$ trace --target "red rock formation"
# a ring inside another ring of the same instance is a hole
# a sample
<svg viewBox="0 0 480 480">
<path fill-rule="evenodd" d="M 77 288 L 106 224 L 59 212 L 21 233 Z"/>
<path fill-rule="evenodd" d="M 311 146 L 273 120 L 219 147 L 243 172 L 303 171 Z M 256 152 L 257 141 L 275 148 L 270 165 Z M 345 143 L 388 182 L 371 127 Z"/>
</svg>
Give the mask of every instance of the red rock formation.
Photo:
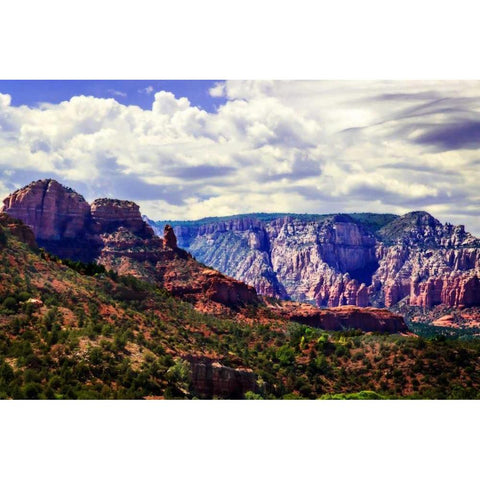
<svg viewBox="0 0 480 480">
<path fill-rule="evenodd" d="M 221 304 L 231 307 L 235 307 L 241 305 L 253 304 L 258 302 L 257 294 L 254 288 L 243 283 L 228 277 L 214 270 L 206 270 L 203 272 L 205 277 L 204 287 L 204 291 L 207 298 Z"/>
<path fill-rule="evenodd" d="M 148 225 L 143 221 L 140 212 L 139 207 L 136 203 L 129 201 L 125 201 L 114 199 L 101 198 L 94 201 L 91 206 L 91 214 L 93 222 L 98 224 L 98 231 L 103 232 L 112 232 L 120 227 L 124 227 L 131 232 L 143 234 L 148 230 L 150 235 L 154 233 Z"/>
<path fill-rule="evenodd" d="M 164 228 L 164 235 L 163 240 L 164 242 L 164 246 L 168 248 L 175 249 L 177 248 L 177 239 L 173 229 L 171 226 L 167 224 Z"/>
<path fill-rule="evenodd" d="M 34 182 L 10 195 L 5 199 L 2 211 L 13 217 L 21 220 L 33 229 L 37 240 L 48 240 L 73 239 L 83 234 L 85 230 L 91 208 L 82 196 L 70 189 L 64 187 L 55 180 L 48 179 Z"/>
<path fill-rule="evenodd" d="M 176 237 L 172 227 L 166 226 L 164 240 L 158 238 L 141 217 L 138 205 L 133 202 L 110 199 L 97 199 L 90 207 L 80 195 L 52 180 L 44 180 L 33 183 L 9 196 L 4 202 L 5 209 L 17 218 L 24 219 L 31 224 L 36 237 L 40 239 L 47 250 L 63 258 L 72 258 L 87 261 L 95 261 L 121 274 L 130 274 L 145 280 L 159 283 L 173 293 L 203 306 L 209 302 L 234 308 L 258 302 L 255 289 L 213 270 L 206 269 L 192 258 L 187 252 L 177 248 Z"/>
<path fill-rule="evenodd" d="M 380 309 L 369 307 L 363 308 L 352 306 L 346 306 L 324 309 L 319 309 L 309 305 L 297 305 L 292 307 L 288 307 L 287 318 L 293 321 L 319 328 L 330 330 L 355 329 L 360 329 L 367 332 L 371 331 L 392 333 L 399 332 L 406 332 L 408 329 L 402 317 L 385 309 Z"/>
<path fill-rule="evenodd" d="M 462 273 L 458 273 L 438 278 L 430 277 L 425 282 L 420 282 L 416 279 L 412 280 L 412 287 L 410 297 L 410 305 L 426 308 L 430 308 L 441 304 L 455 308 L 460 308 L 480 305 L 480 279 L 478 274 L 470 272 Z"/>
<path fill-rule="evenodd" d="M 164 258 L 156 264 L 156 278 L 160 281 L 164 288 L 173 294 L 192 302 L 197 305 L 201 305 L 203 309 L 210 310 L 206 304 L 213 302 L 231 308 L 236 308 L 248 305 L 257 304 L 259 300 L 254 288 L 211 269 L 205 268 L 191 258 L 179 258 L 177 251 L 169 250 Z"/>
<path fill-rule="evenodd" d="M 244 398 L 245 393 L 249 391 L 258 392 L 259 388 L 256 382 L 256 376 L 251 370 L 243 369 L 236 369 L 224 366 L 217 362 L 213 362 L 208 360 L 196 360 L 191 360 L 192 374 L 192 383 L 193 391 L 199 396 L 203 398 L 211 398 L 215 397 L 229 399 L 239 399 Z"/>
</svg>

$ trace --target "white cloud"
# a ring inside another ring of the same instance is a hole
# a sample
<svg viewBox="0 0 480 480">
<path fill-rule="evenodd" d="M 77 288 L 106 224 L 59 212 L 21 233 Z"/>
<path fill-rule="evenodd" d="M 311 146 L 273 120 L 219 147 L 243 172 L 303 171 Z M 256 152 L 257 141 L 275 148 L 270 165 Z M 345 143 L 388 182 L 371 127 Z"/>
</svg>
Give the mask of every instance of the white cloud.
<svg viewBox="0 0 480 480">
<path fill-rule="evenodd" d="M 7 94 L 4 94 L 0 93 L 0 108 L 4 108 L 8 107 L 11 103 L 11 96 Z"/>
<path fill-rule="evenodd" d="M 215 85 L 210 91 L 211 96 L 225 96 L 226 102 L 213 114 L 192 105 L 187 97 L 177 98 L 172 92 L 156 92 L 150 110 L 120 104 L 116 100 L 79 96 L 55 105 L 45 104 L 37 108 L 12 106 L 10 95 L 0 94 L 0 177 L 2 191 L 23 185 L 34 179 L 54 176 L 77 189 L 90 199 L 108 194 L 139 201 L 143 211 L 153 218 L 191 218 L 251 211 L 292 211 L 303 212 L 364 211 L 404 213 L 410 210 L 425 209 L 437 214 L 442 221 L 459 219 L 480 234 L 480 223 L 476 215 L 480 203 L 479 142 L 477 133 L 480 104 L 480 82 L 466 81 L 433 82 L 341 81 L 227 81 Z"/>
<path fill-rule="evenodd" d="M 209 91 L 210 96 L 215 97 L 224 97 L 225 95 L 225 84 L 222 82 L 217 82 L 214 87 L 210 88 Z"/>
<path fill-rule="evenodd" d="M 139 88 L 138 93 L 149 95 L 155 91 L 154 87 L 150 85 L 151 86 L 144 87 L 146 88 L 140 89 Z"/>
</svg>

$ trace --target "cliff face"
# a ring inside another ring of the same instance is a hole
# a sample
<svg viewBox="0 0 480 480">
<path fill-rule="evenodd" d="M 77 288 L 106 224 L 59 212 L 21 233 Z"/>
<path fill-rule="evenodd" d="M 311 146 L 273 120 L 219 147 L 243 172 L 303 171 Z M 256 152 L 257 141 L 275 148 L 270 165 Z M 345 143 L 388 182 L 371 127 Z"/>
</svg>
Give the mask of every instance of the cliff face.
<svg viewBox="0 0 480 480">
<path fill-rule="evenodd" d="M 456 308 L 480 304 L 479 276 L 480 272 L 480 241 L 465 231 L 463 226 L 443 225 L 425 212 L 413 212 L 396 220 L 379 231 L 383 242 L 377 249 L 377 256 L 379 260 L 379 268 L 373 276 L 370 292 L 384 297 L 384 303 L 388 308 L 403 299 L 407 299 L 410 305 L 428 308 L 441 304 Z"/>
<path fill-rule="evenodd" d="M 3 202 L 3 211 L 12 217 L 20 219 L 35 232 L 37 240 L 48 240 L 71 239 L 81 236 L 85 230 L 90 214 L 90 206 L 82 196 L 70 189 L 64 187 L 54 180 L 39 180 L 9 195 Z"/>
<path fill-rule="evenodd" d="M 320 306 L 335 306 L 347 304 L 362 306 L 368 305 L 367 285 L 370 281 L 372 272 L 378 267 L 375 236 L 364 227 L 349 220 L 347 215 L 335 215 L 318 222 L 307 221 L 291 217 L 277 218 L 267 222 L 251 218 L 241 218 L 190 227 L 186 225 L 173 226 L 180 246 L 186 249 L 202 262 L 252 286 L 261 294 L 285 299 L 290 298 L 299 301 L 313 301 Z"/>
<path fill-rule="evenodd" d="M 133 233 L 151 236 L 152 230 L 142 219 L 138 205 L 133 202 L 104 198 L 95 200 L 91 206 L 91 214 L 92 222 L 96 223 L 95 229 L 101 232 L 111 232 L 116 230 L 120 227 L 124 227 Z"/>
<path fill-rule="evenodd" d="M 426 212 L 412 212 L 401 217 L 380 216 L 383 223 L 375 222 L 376 216 L 371 214 L 367 221 L 359 215 L 343 215 L 319 216 L 318 220 L 299 216 L 285 216 L 263 220 L 254 215 L 227 220 L 215 219 L 211 221 L 172 223 L 178 238 L 179 246 L 188 250 L 200 261 L 254 287 L 260 294 L 299 301 L 308 301 L 320 306 L 334 307 L 343 305 L 391 307 L 403 299 L 411 305 L 429 308 L 441 303 L 455 308 L 480 304 L 479 280 L 480 276 L 480 241 L 465 231 L 463 226 L 444 225 Z"/>
</svg>

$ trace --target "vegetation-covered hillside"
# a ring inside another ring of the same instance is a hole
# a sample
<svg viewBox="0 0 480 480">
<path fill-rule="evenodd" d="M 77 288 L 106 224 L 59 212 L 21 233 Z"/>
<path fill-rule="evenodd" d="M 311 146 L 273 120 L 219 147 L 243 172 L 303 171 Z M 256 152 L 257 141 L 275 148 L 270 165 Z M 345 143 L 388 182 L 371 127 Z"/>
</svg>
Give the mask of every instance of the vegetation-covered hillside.
<svg viewBox="0 0 480 480">
<path fill-rule="evenodd" d="M 215 223 L 246 218 L 252 218 L 262 222 L 270 222 L 280 218 L 288 217 L 300 220 L 306 222 L 322 222 L 328 219 L 342 215 L 360 225 L 362 225 L 372 232 L 375 232 L 399 217 L 393 214 L 362 213 L 338 214 L 309 214 L 287 213 L 249 213 L 218 217 L 208 217 L 196 220 L 162 220 L 156 221 L 149 219 L 149 223 L 159 231 L 163 230 L 164 224 L 169 224 L 174 227 L 179 226 L 183 226 L 193 228 Z"/>
<path fill-rule="evenodd" d="M 359 331 L 328 332 L 273 318 L 272 310 L 253 306 L 230 317 L 227 313 L 221 317 L 199 313 L 190 304 L 173 297 L 157 287 L 128 276 L 119 276 L 97 265 L 62 261 L 21 242 L 6 229 L 0 226 L 0 397 L 5 398 L 365 398 L 476 398 L 480 384 L 479 367 L 480 341 L 462 341 L 440 338 L 426 340 L 415 336 L 364 334 Z"/>
</svg>

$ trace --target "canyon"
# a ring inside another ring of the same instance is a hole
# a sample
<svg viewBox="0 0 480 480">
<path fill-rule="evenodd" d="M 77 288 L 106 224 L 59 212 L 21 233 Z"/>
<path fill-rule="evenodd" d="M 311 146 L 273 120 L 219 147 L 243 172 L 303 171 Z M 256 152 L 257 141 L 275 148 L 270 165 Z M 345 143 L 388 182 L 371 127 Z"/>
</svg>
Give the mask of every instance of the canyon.
<svg viewBox="0 0 480 480">
<path fill-rule="evenodd" d="M 153 228 L 141 216 L 139 206 L 132 201 L 103 198 L 95 200 L 90 204 L 81 195 L 50 178 L 33 182 L 9 195 L 3 202 L 2 215 L 23 222 L 25 228 L 34 232 L 30 239 L 47 252 L 60 258 L 89 263 L 94 262 L 120 275 L 130 275 L 144 281 L 158 285 L 170 294 L 194 305 L 201 312 L 216 315 L 232 315 L 243 318 L 274 318 L 297 321 L 290 310 L 304 311 L 305 307 L 299 304 L 278 308 L 264 302 L 257 292 L 274 297 L 287 298 L 289 289 L 294 288 L 300 293 L 298 300 L 308 300 L 311 295 L 331 295 L 329 287 L 337 286 L 339 298 L 347 298 L 348 302 L 363 307 L 368 303 L 368 293 L 364 284 L 349 276 L 349 271 L 360 279 L 376 268 L 376 245 L 374 236 L 359 225 L 351 225 L 346 216 L 336 216 L 333 231 L 329 222 L 291 225 L 288 219 L 276 219 L 266 231 L 258 221 L 247 219 L 219 226 L 206 226 L 202 231 L 207 235 L 215 235 L 224 246 L 217 251 L 223 258 L 223 264 L 219 266 L 206 259 L 202 264 L 183 248 L 185 232 L 164 223 L 161 235 L 156 235 Z M 331 307 L 328 319 L 324 316 L 327 312 L 315 308 L 308 311 L 309 322 L 333 329 L 360 328 L 366 331 L 399 332 L 407 330 L 405 323 L 390 311 L 337 311 Z M 235 245 L 217 233 L 230 233 L 237 227 L 247 240 L 248 252 L 243 247 L 235 250 Z M 260 283 L 251 282 L 236 278 L 227 272 L 230 261 L 236 261 L 244 276 L 251 280 L 251 275 L 259 275 L 262 279 Z M 312 275 L 324 279 L 323 289 L 311 284 Z M 302 278 L 297 269 L 305 264 L 309 264 L 309 274 Z M 325 238 L 320 252 L 309 248 L 317 243 L 321 238 Z M 267 258 L 276 258 L 268 271 L 263 270 Z M 337 285 L 338 271 L 345 282 L 344 288 Z M 343 305 L 342 301 L 328 301 L 328 307 Z M 278 231 L 276 243 L 272 241 L 272 231 Z M 303 247 L 297 244 L 297 238 L 303 238 Z"/>
<path fill-rule="evenodd" d="M 311 303 L 321 307 L 356 306 L 393 307 L 402 303 L 426 309 L 442 304 L 456 309 L 480 305 L 480 240 L 468 233 L 462 225 L 443 224 L 426 212 L 418 211 L 401 216 L 374 214 L 305 215 L 285 214 L 249 214 L 223 218 L 202 219 L 197 221 L 170 221 L 178 239 L 178 245 L 188 251 L 200 261 L 232 277 L 252 285 L 260 295 Z M 165 222 L 148 220 L 155 231 L 162 228 Z"/>
<path fill-rule="evenodd" d="M 30 227 L 35 235 L 29 241 L 62 258 L 98 263 L 123 275 L 130 274 L 144 280 L 159 281 L 170 291 L 203 304 L 204 299 L 229 306 L 258 302 L 258 295 L 313 304 L 318 307 L 337 307 L 346 306 L 391 308 L 401 304 L 428 309 L 441 305 L 457 309 L 480 305 L 480 240 L 467 232 L 463 226 L 444 225 L 426 212 L 411 212 L 405 215 L 371 214 L 300 215 L 292 214 L 251 214 L 191 221 L 155 222 L 141 216 L 139 206 L 132 201 L 103 198 L 95 200 L 90 204 L 78 193 L 54 180 L 48 179 L 34 182 L 14 192 L 3 201 L 2 212 Z"/>
</svg>

